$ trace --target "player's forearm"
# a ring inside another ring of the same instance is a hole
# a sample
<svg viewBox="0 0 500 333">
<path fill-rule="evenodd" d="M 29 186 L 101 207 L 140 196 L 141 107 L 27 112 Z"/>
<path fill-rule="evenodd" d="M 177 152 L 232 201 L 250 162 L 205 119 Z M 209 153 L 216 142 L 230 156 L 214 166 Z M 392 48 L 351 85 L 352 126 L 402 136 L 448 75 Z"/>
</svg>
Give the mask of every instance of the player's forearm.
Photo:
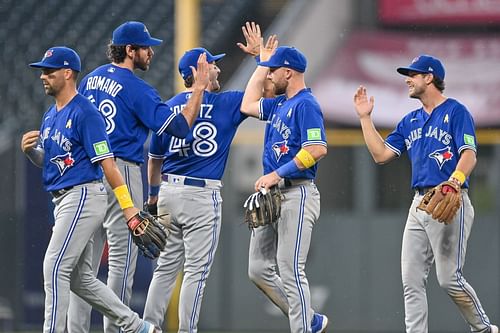
<svg viewBox="0 0 500 333">
<path fill-rule="evenodd" d="M 246 87 L 243 98 L 241 108 L 241 112 L 250 116 L 258 118 L 259 116 L 259 110 L 260 100 L 263 96 L 263 94 L 265 83 L 269 69 L 267 67 L 259 66 L 255 70 Z"/>
<path fill-rule="evenodd" d="M 159 191 L 161 183 L 161 168 L 163 160 L 158 159 L 154 159 L 150 157 L 148 161 L 148 203 L 156 203 L 158 198 Z"/>
<path fill-rule="evenodd" d="M 457 164 L 456 169 L 463 173 L 466 179 L 469 175 L 470 175 L 475 167 L 477 161 L 476 154 L 473 150 L 467 149 L 462 152 L 459 160 Z M 460 182 L 463 183 L 463 181 Z"/>
<path fill-rule="evenodd" d="M 388 162 L 395 157 L 395 154 L 389 149 L 385 145 L 384 140 L 376 129 L 371 119 L 368 115 L 367 117 L 360 118 L 360 121 L 364 139 L 368 149 L 370 152 L 374 160 L 378 164 L 383 164 Z"/>
<path fill-rule="evenodd" d="M 190 129 L 194 123 L 200 112 L 202 99 L 203 99 L 204 89 L 197 88 L 193 90 L 188 102 L 185 107 L 181 112 L 185 119 Z"/>
<path fill-rule="evenodd" d="M 40 168 L 44 167 L 43 166 L 44 157 L 45 153 L 43 149 L 41 147 L 37 147 L 25 151 L 25 153 L 29 160 L 36 166 Z"/>
</svg>

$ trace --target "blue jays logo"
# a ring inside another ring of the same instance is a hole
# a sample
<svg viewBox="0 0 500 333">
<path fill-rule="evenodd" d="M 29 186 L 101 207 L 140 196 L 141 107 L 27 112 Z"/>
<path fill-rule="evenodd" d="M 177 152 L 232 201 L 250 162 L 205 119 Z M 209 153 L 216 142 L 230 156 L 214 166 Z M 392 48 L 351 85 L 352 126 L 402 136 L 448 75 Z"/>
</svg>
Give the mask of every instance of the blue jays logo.
<svg viewBox="0 0 500 333">
<path fill-rule="evenodd" d="M 281 157 L 289 152 L 289 148 L 287 145 L 287 140 L 282 141 L 278 142 L 277 142 L 272 145 L 272 149 L 275 154 L 277 161 L 279 161 Z"/>
<path fill-rule="evenodd" d="M 447 147 L 440 149 L 437 150 L 428 155 L 430 156 L 428 157 L 435 159 L 440 169 L 441 169 L 445 162 L 446 162 L 452 159 L 454 154 L 451 151 L 451 149 L 448 145 Z"/>
<path fill-rule="evenodd" d="M 71 152 L 69 152 L 63 155 L 58 155 L 50 159 L 51 162 L 55 164 L 58 168 L 61 175 L 62 176 L 65 172 L 68 169 L 74 165 L 74 160 L 71 156 Z"/>
</svg>

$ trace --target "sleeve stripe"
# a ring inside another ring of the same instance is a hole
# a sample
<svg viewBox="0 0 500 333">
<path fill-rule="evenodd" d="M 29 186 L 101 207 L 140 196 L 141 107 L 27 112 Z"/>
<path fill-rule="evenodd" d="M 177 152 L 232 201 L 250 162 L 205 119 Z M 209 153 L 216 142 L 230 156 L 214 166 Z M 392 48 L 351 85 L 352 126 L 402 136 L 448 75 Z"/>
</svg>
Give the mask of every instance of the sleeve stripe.
<svg viewBox="0 0 500 333">
<path fill-rule="evenodd" d="M 165 157 L 164 155 L 160 155 L 149 153 L 148 152 L 148 156 L 153 159 L 164 159 Z"/>
<path fill-rule="evenodd" d="M 389 144 L 390 143 L 385 142 L 385 146 L 395 153 L 397 156 L 401 156 L 401 151 L 398 149 Z"/>
<path fill-rule="evenodd" d="M 161 135 L 166 129 L 173 120 L 177 115 L 173 113 L 165 120 L 165 122 L 164 123 L 156 133 L 157 135 Z"/>
<path fill-rule="evenodd" d="M 477 150 L 475 146 L 468 145 L 465 145 L 461 146 L 458 150 L 459 154 L 461 154 L 461 152 L 468 149 L 474 151 L 476 154 L 477 152 Z"/>
<path fill-rule="evenodd" d="M 264 98 L 260 98 L 259 103 L 259 109 L 258 114 L 259 112 L 259 119 L 262 120 L 263 120 L 263 102 Z"/>
<path fill-rule="evenodd" d="M 313 145 L 318 145 L 327 146 L 327 143 L 324 141 L 307 141 L 301 144 L 302 147 Z"/>
<path fill-rule="evenodd" d="M 90 159 L 91 163 L 95 163 L 95 162 L 109 158 L 113 158 L 114 156 L 114 154 L 113 153 L 109 153 L 107 154 L 96 156 Z"/>
</svg>

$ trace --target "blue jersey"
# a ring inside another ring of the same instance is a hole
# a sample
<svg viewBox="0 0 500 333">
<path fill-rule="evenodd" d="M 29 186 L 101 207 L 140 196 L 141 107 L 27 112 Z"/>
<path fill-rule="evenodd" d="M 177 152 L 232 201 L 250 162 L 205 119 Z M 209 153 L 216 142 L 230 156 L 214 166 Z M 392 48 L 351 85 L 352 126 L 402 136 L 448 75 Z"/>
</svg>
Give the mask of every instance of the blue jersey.
<svg viewBox="0 0 500 333">
<path fill-rule="evenodd" d="M 327 146 L 326 137 L 321 109 L 316 99 L 312 94 L 310 89 L 305 88 L 288 100 L 284 95 L 274 98 L 261 99 L 259 114 L 259 119 L 267 121 L 264 144 L 263 159 L 264 174 L 268 174 L 293 159 L 300 149 L 309 145 L 322 145 Z M 315 179 L 317 168 L 317 163 L 313 167 L 291 174 L 288 178 L 296 179 L 300 178 L 311 179 Z"/>
<path fill-rule="evenodd" d="M 408 152 L 412 167 L 412 188 L 435 186 L 442 182 L 447 180 L 456 168 L 460 155 L 464 150 L 469 149 L 476 152 L 476 138 L 473 118 L 464 105 L 449 97 L 429 114 L 421 108 L 409 113 L 402 119 L 394 130 L 387 138 L 385 142 L 386 146 L 399 156 L 404 152 Z M 462 186 L 468 188 L 468 179 Z"/>
<path fill-rule="evenodd" d="M 157 91 L 147 83 L 135 75 L 131 70 L 119 67 L 112 64 L 107 64 L 99 67 L 85 77 L 80 83 L 79 92 L 88 97 L 97 107 L 104 117 L 106 125 L 106 131 L 109 136 L 112 150 L 115 156 L 125 160 L 140 163 L 144 163 L 143 152 L 143 146 L 151 129 L 159 135 L 166 129 L 175 116 L 171 111 L 169 106 L 163 103 Z"/>
<path fill-rule="evenodd" d="M 54 105 L 44 114 L 40 132 L 40 145 L 45 150 L 43 169 L 43 178 L 44 186 L 47 191 L 53 191 L 101 179 L 103 175 L 100 166 L 97 162 L 106 158 L 113 157 L 105 129 L 104 121 L 95 106 L 84 96 L 77 94 L 65 107 L 58 111 Z"/>
<path fill-rule="evenodd" d="M 205 92 L 199 116 L 196 120 L 190 133 L 184 140 L 165 133 L 160 136 L 153 135 L 151 140 L 149 156 L 156 159 L 161 159 L 165 158 L 162 167 L 162 173 L 168 173 L 193 177 L 220 180 L 223 175 L 227 160 L 231 143 L 238 127 L 247 116 L 240 112 L 243 92 L 233 91 L 218 93 Z M 167 102 L 176 114 L 184 108 L 191 94 L 185 91 L 175 96 Z"/>
</svg>

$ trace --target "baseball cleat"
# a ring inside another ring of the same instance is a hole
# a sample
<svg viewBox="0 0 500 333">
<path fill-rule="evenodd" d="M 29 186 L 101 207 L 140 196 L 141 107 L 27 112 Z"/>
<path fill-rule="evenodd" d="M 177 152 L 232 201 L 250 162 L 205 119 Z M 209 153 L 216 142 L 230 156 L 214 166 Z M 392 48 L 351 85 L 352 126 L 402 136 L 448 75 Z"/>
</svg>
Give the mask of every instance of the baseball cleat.
<svg viewBox="0 0 500 333">
<path fill-rule="evenodd" d="M 322 333 L 326 332 L 326 329 L 328 325 L 328 318 L 326 315 L 315 313 L 312 320 L 311 325 L 312 333 Z"/>
<path fill-rule="evenodd" d="M 493 333 L 499 333 L 499 328 L 495 325 L 491 325 L 490 328 L 490 332 Z"/>
</svg>

